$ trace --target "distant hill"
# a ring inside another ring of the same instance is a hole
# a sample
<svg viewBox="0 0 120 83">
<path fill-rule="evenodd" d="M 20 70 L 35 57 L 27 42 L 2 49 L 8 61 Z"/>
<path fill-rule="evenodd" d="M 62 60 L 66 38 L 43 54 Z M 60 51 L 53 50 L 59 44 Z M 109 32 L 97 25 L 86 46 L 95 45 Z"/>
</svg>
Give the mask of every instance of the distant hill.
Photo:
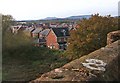
<svg viewBox="0 0 120 83">
<path fill-rule="evenodd" d="M 92 15 L 78 15 L 78 16 L 70 16 L 70 17 L 65 17 L 65 18 L 58 18 L 58 17 L 47 17 L 43 19 L 38 19 L 38 20 L 17 20 L 17 22 L 36 22 L 36 21 L 47 21 L 48 20 L 48 21 L 51 21 L 51 20 L 80 20 L 84 18 L 89 19 Z M 114 16 L 114 17 L 118 17 L 118 16 Z M 119 17 L 120 17 L 120 16 Z"/>
<path fill-rule="evenodd" d="M 90 15 L 80 15 L 78 16 L 71 16 L 66 18 L 69 19 L 83 19 L 84 18 L 88 19 L 92 16 Z"/>
<path fill-rule="evenodd" d="M 56 17 L 48 17 L 44 19 L 42 20 L 50 20 L 59 19 Z"/>
<path fill-rule="evenodd" d="M 53 20 L 60 19 L 65 20 L 63 19 L 74 20 L 79 20 L 84 18 L 88 19 L 92 16 L 90 15 L 81 15 L 77 16 L 72 16 L 64 18 L 51 17 L 47 17 L 47 18 L 41 20 Z"/>
<path fill-rule="evenodd" d="M 65 19 L 70 20 L 80 20 L 84 18 L 88 19 L 92 16 L 90 15 L 81 15 L 77 16 L 72 16 L 63 18 L 51 17 L 47 17 L 43 19 L 39 19 L 42 20 L 67 20 Z M 40 21 L 38 20 L 21 20 L 16 22 L 27 22 L 36 21 Z"/>
</svg>

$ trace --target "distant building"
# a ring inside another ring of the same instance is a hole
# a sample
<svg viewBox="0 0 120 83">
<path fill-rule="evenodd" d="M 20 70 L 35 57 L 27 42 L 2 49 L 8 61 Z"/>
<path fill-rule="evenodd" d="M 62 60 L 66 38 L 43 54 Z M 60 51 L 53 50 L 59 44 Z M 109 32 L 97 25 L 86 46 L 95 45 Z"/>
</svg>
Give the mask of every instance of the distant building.
<svg viewBox="0 0 120 83">
<path fill-rule="evenodd" d="M 58 26 L 57 24 L 51 23 L 50 23 L 49 27 L 53 27 L 54 28 Z"/>
<path fill-rule="evenodd" d="M 12 33 L 15 34 L 16 34 L 21 31 L 23 31 L 27 28 L 29 27 L 27 26 L 21 25 L 17 25 L 15 26 L 11 26 L 11 28 L 10 28 Z"/>
<path fill-rule="evenodd" d="M 51 28 L 51 29 L 46 38 L 46 43 L 47 47 L 53 49 L 57 49 L 66 50 L 67 44 L 67 39 L 68 39 L 70 35 L 69 36 L 69 32 L 68 28 Z"/>
<path fill-rule="evenodd" d="M 46 29 L 44 30 L 39 33 L 39 37 L 45 39 L 46 39 L 47 36 L 50 31 L 50 29 Z"/>
<path fill-rule="evenodd" d="M 36 29 L 32 27 L 28 27 L 30 28 L 26 28 L 24 31 L 25 35 L 30 36 L 28 37 L 32 37 L 32 32 Z"/>
<path fill-rule="evenodd" d="M 31 36 L 34 38 L 39 38 L 39 34 L 42 30 L 42 28 L 34 28 L 36 29 L 32 31 Z"/>
<path fill-rule="evenodd" d="M 36 28 L 32 33 L 32 37 L 34 38 L 34 42 L 35 46 L 46 47 L 46 37 L 48 34 L 50 30 L 51 29 L 45 29 L 43 30 L 39 28 Z"/>
</svg>

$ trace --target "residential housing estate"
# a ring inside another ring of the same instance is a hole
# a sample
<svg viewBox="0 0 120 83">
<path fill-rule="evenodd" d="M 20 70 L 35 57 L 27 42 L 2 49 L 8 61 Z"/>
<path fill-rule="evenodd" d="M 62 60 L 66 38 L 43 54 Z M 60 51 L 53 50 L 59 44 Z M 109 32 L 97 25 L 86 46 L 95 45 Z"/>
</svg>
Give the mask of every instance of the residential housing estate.
<svg viewBox="0 0 120 83">
<path fill-rule="evenodd" d="M 61 24 L 56 23 L 58 24 L 53 23 L 55 24 L 49 24 L 49 26 L 45 24 L 40 23 L 39 25 L 25 26 L 19 25 L 13 26 L 12 25 L 11 30 L 13 34 L 17 34 L 22 27 L 22 31 L 28 36 L 32 38 L 33 38 L 34 41 L 32 41 L 34 44 L 34 46 L 47 47 L 51 49 L 64 50 L 66 50 L 67 46 L 67 41 L 70 36 L 70 31 L 72 30 L 76 30 L 76 29 L 75 25 L 63 23 Z"/>
</svg>

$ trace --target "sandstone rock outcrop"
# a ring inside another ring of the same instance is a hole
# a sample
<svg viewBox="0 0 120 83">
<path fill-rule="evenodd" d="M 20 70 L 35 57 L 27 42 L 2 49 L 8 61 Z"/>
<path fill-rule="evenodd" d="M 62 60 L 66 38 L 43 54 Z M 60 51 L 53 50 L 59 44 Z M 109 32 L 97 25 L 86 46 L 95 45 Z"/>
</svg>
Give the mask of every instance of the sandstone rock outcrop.
<svg viewBox="0 0 120 83">
<path fill-rule="evenodd" d="M 107 44 L 110 44 L 114 42 L 115 41 L 120 39 L 120 30 L 116 31 L 114 31 L 107 34 Z"/>
</svg>

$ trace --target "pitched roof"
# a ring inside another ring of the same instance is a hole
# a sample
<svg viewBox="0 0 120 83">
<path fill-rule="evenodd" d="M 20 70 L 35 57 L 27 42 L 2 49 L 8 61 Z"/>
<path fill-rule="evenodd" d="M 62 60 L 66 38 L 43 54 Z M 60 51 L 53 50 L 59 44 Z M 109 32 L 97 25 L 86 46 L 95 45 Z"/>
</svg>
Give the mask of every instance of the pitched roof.
<svg viewBox="0 0 120 83">
<path fill-rule="evenodd" d="M 41 28 L 37 28 L 31 33 L 38 33 L 42 31 L 42 29 Z"/>
<path fill-rule="evenodd" d="M 29 29 L 30 32 L 34 30 L 33 26 L 32 28 L 31 26 Z"/>
<path fill-rule="evenodd" d="M 31 32 L 35 29 L 31 27 L 29 28 L 27 28 L 23 31 L 26 32 Z"/>
<path fill-rule="evenodd" d="M 57 28 L 52 28 L 53 31 L 57 37 L 63 37 L 70 36 L 69 33 L 69 31 L 67 27 L 62 28 L 64 27 L 61 27 Z"/>
<path fill-rule="evenodd" d="M 45 36 L 47 36 L 50 30 L 51 29 L 46 29 L 42 31 L 39 33 Z"/>
</svg>

